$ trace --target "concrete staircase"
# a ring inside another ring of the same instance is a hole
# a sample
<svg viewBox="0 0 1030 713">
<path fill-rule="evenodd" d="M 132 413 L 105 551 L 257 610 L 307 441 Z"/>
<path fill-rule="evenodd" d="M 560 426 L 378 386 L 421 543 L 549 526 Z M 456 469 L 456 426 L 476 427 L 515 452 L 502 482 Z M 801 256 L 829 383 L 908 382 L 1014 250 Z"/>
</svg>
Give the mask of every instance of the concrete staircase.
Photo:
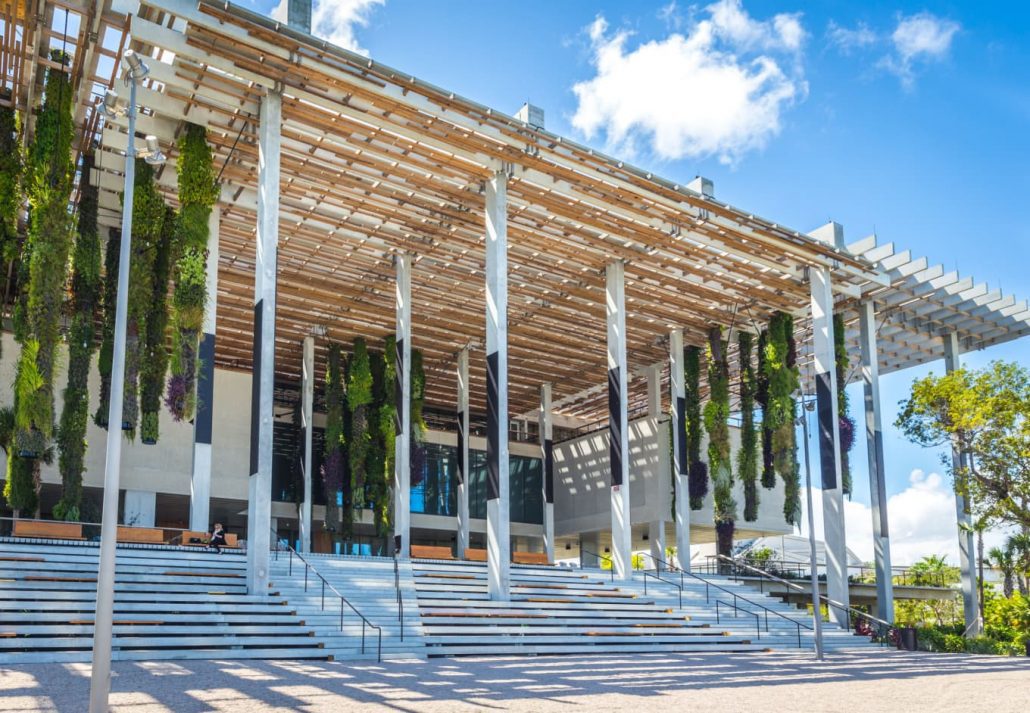
<svg viewBox="0 0 1030 713">
<path fill-rule="evenodd" d="M 649 652 L 756 651 L 766 647 L 745 633 L 734 633 L 705 621 L 695 621 L 669 605 L 630 589 L 610 584 L 600 572 L 571 571 L 555 567 L 513 566 L 511 571 L 512 589 L 510 602 L 489 601 L 487 591 L 485 563 L 414 560 L 410 563 L 425 640 L 425 651 L 428 656 L 561 654 L 587 654 Z"/>
<path fill-rule="evenodd" d="M 271 572 L 272 585 L 314 632 L 327 653 L 338 659 L 376 659 L 378 631 L 365 626 L 365 652 L 361 651 L 362 620 L 347 606 L 343 606 L 343 625 L 341 630 L 341 600 L 326 586 L 324 603 L 322 597 L 322 583 L 316 572 L 322 576 L 346 598 L 369 621 L 382 629 L 382 658 L 425 658 L 425 650 L 411 570 L 411 562 L 402 560 L 397 563 L 404 617 L 402 638 L 393 559 L 378 557 L 358 557 L 305 554 L 304 558 L 310 563 L 305 591 L 305 565 L 297 555 L 282 550 L 272 555 Z"/>
<path fill-rule="evenodd" d="M 203 659 L 324 659 L 330 656 L 314 631 L 278 591 L 265 596 L 246 594 L 244 555 L 227 553 L 220 555 L 195 548 L 119 544 L 117 551 L 113 638 L 114 660 Z M 0 663 L 83 662 L 91 660 L 99 548 L 96 542 L 59 543 L 0 538 Z"/>
<path fill-rule="evenodd" d="M 707 588 L 704 581 L 685 575 L 681 578 L 678 572 L 661 572 L 662 582 L 648 575 L 645 594 L 644 572 L 635 571 L 631 581 L 617 583 L 621 590 L 648 597 L 660 605 L 666 606 L 689 617 L 692 622 L 704 623 L 727 630 L 735 635 L 745 635 L 767 647 L 777 649 L 814 649 L 814 632 L 810 629 L 813 625 L 811 614 L 727 576 L 704 574 L 702 578 L 711 584 Z M 868 637 L 855 635 L 831 622 L 823 622 L 824 649 L 828 652 L 860 649 L 867 651 L 872 644 Z M 580 570 L 598 576 L 609 576 L 608 571 Z M 683 588 L 681 609 L 679 585 L 682 581 Z"/>
</svg>

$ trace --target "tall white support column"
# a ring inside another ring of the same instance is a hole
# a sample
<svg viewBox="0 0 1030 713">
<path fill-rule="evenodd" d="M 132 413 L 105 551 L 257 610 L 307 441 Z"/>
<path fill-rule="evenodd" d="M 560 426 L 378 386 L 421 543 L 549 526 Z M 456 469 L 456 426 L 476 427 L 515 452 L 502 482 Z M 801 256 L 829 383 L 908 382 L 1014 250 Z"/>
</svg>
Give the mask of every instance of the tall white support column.
<svg viewBox="0 0 1030 713">
<path fill-rule="evenodd" d="M 606 268 L 607 349 L 611 490 L 612 522 L 612 559 L 616 577 L 625 580 L 631 578 L 632 536 L 630 513 L 630 494 L 627 402 L 628 398 L 628 372 L 626 346 L 624 263 L 620 261 L 612 261 Z"/>
<path fill-rule="evenodd" d="M 665 522 L 661 520 L 656 521 L 651 521 L 648 526 L 648 534 L 651 556 L 657 570 L 662 570 L 666 568 L 663 562 L 668 561 L 665 550 Z"/>
<path fill-rule="evenodd" d="M 647 412 L 648 417 L 654 418 L 661 416 L 661 388 L 662 364 L 655 364 L 647 368 L 647 385 L 648 389 Z"/>
<path fill-rule="evenodd" d="M 217 318 L 217 301 L 220 211 L 216 204 L 210 215 L 208 224 L 209 234 L 206 267 L 206 291 L 207 297 L 198 356 L 196 407 L 194 423 L 194 445 L 191 480 L 190 521 L 190 530 L 206 532 L 210 529 L 209 512 L 212 466 L 213 409 L 215 341 Z"/>
<path fill-rule="evenodd" d="M 548 563 L 554 564 L 554 490 L 553 486 L 554 470 L 553 447 L 553 430 L 551 414 L 552 394 L 552 386 L 549 382 L 541 385 L 540 396 L 539 433 L 542 455 L 543 522 L 543 550 L 547 555 Z"/>
<path fill-rule="evenodd" d="M 313 427 L 314 371 L 314 337 L 310 335 L 304 338 L 302 352 L 302 378 L 301 389 L 302 393 L 301 422 L 303 443 L 302 456 L 303 490 L 303 499 L 300 510 L 300 529 L 301 551 L 306 553 L 311 551 L 312 525 L 312 453 Z"/>
<path fill-rule="evenodd" d="M 683 334 L 681 329 L 675 329 L 670 332 L 670 380 L 672 409 L 671 413 L 672 427 L 672 478 L 675 491 L 675 525 L 677 558 L 681 569 L 690 572 L 690 513 L 685 430 L 685 395 Z"/>
<path fill-rule="evenodd" d="M 280 181 L 280 155 L 282 112 L 282 94 L 267 89 L 260 106 L 258 134 L 258 191 L 255 281 L 253 366 L 252 379 L 250 470 L 248 508 L 247 575 L 248 592 L 253 595 L 264 595 L 268 593 L 271 510 L 271 487 L 273 454 L 276 282 Z"/>
<path fill-rule="evenodd" d="M 877 596 L 877 617 L 892 623 L 894 619 L 893 587 L 885 478 L 885 464 L 879 386 L 878 353 L 875 306 L 872 300 L 865 300 L 859 306 L 866 429 L 876 576 Z"/>
<path fill-rule="evenodd" d="M 508 600 L 510 596 L 510 520 L 508 431 L 507 302 L 507 176 L 503 169 L 496 172 L 486 184 L 486 253 L 485 257 L 486 293 L 487 439 L 487 527 L 488 593 L 491 600 Z"/>
<path fill-rule="evenodd" d="M 411 379 L 410 375 L 411 343 L 411 254 L 401 253 L 395 257 L 396 277 L 396 360 L 395 364 L 396 382 L 396 420 L 394 512 L 394 534 L 398 557 L 410 557 L 410 442 L 411 416 Z"/>
<path fill-rule="evenodd" d="M 956 511 L 959 546 L 959 561 L 966 636 L 978 636 L 982 626 L 979 614 L 974 533 L 972 527 L 971 505 L 957 487 L 956 490 Z M 944 337 L 945 359 L 946 372 L 950 373 L 961 368 L 958 337 L 953 331 Z M 953 443 L 952 454 L 952 469 L 957 479 L 966 467 L 966 455 Z"/>
<path fill-rule="evenodd" d="M 457 417 L 458 425 L 457 458 L 458 483 L 457 504 L 458 509 L 457 556 L 462 559 L 469 548 L 469 446 L 468 442 L 469 416 L 469 348 L 465 347 L 459 351 L 457 361 Z"/>
<path fill-rule="evenodd" d="M 849 605 L 843 491 L 839 435 L 839 410 L 837 400 L 835 349 L 833 322 L 834 304 L 830 269 L 811 267 L 809 271 L 813 336 L 813 356 L 815 380 L 819 448 L 824 520 L 824 543 L 827 592 L 829 598 L 843 605 Z M 843 227 L 832 222 L 811 233 L 813 237 L 832 245 L 843 245 Z M 832 606 L 830 611 L 834 620 L 842 626 L 848 626 L 849 616 L 847 610 Z"/>
</svg>

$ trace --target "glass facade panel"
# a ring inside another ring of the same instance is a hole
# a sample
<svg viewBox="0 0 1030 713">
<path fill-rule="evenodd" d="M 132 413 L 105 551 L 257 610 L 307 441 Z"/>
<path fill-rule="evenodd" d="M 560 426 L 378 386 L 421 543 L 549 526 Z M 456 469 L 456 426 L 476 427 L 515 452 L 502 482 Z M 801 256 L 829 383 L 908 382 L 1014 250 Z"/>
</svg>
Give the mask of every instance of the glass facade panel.
<svg viewBox="0 0 1030 713">
<path fill-rule="evenodd" d="M 418 486 L 412 488 L 411 499 L 411 512 L 453 516 L 457 515 L 457 455 L 455 447 L 427 443 L 423 480 Z M 542 467 L 540 458 L 512 455 L 509 460 L 510 476 L 510 516 L 512 521 L 533 524 L 541 524 L 543 520 Z M 470 518 L 486 519 L 486 455 L 484 451 L 470 450 L 469 499 Z"/>
</svg>

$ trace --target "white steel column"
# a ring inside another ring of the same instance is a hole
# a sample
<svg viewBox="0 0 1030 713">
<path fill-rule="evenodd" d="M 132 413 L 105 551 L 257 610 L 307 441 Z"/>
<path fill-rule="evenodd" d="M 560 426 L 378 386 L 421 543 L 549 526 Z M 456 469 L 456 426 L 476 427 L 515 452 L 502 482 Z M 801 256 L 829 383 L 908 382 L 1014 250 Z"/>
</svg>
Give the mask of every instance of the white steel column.
<svg viewBox="0 0 1030 713">
<path fill-rule="evenodd" d="M 410 553 L 410 440 L 411 418 L 411 383 L 410 372 L 411 348 L 411 254 L 401 253 L 395 257 L 396 277 L 396 353 L 395 369 L 396 375 L 396 412 L 397 424 L 395 446 L 394 534 L 398 557 L 408 557 Z"/>
<path fill-rule="evenodd" d="M 877 617 L 892 623 L 894 618 L 893 588 L 885 477 L 885 465 L 879 388 L 878 351 L 875 306 L 872 300 L 865 300 L 859 306 L 866 429 L 877 593 Z"/>
<path fill-rule="evenodd" d="M 827 592 L 829 598 L 843 605 L 849 605 L 842 473 L 840 452 L 833 314 L 834 305 L 830 269 L 811 267 L 809 271 L 813 341 L 812 349 L 814 366 L 821 479 L 824 520 L 824 543 Z M 813 232 L 812 236 L 834 246 L 843 242 L 843 228 L 835 223 L 830 223 Z M 834 620 L 842 626 L 848 626 L 848 611 L 839 607 L 832 607 L 830 611 Z"/>
<path fill-rule="evenodd" d="M 213 409 L 215 340 L 216 336 L 220 210 L 216 204 L 210 214 L 208 225 L 209 233 L 206 267 L 206 291 L 207 297 L 198 356 L 196 407 L 194 423 L 194 447 L 191 479 L 190 530 L 206 532 L 210 530 L 209 511 L 212 465 Z"/>
<path fill-rule="evenodd" d="M 661 520 L 650 522 L 648 528 L 648 535 L 650 546 L 650 552 L 656 568 L 659 572 L 667 567 L 662 563 L 668 561 L 665 550 L 665 523 Z"/>
<path fill-rule="evenodd" d="M 626 344 L 624 265 L 623 261 L 612 261 L 606 268 L 607 355 L 608 373 L 608 385 L 612 523 L 612 558 L 616 578 L 627 580 L 631 577 L 632 537 L 630 514 L 628 427 L 627 421 L 628 379 Z"/>
<path fill-rule="evenodd" d="M 551 414 L 552 392 L 552 386 L 549 382 L 541 385 L 540 396 L 539 433 L 542 455 L 543 522 L 543 550 L 547 555 L 548 563 L 554 564 L 554 496 L 553 482 L 554 472 L 553 449 L 553 431 Z"/>
<path fill-rule="evenodd" d="M 662 364 L 655 364 L 647 368 L 647 378 L 648 396 L 647 405 L 648 407 L 647 416 L 653 418 L 661 416 L 661 388 Z"/>
<path fill-rule="evenodd" d="M 276 283 L 280 180 L 280 154 L 282 111 L 282 94 L 268 89 L 260 106 L 258 134 L 258 192 L 255 276 L 254 325 L 254 343 L 252 381 L 251 455 L 248 508 L 247 575 L 248 592 L 253 595 L 268 594 L 274 408 Z"/>
<path fill-rule="evenodd" d="M 690 572 L 690 514 L 685 431 L 685 395 L 683 334 L 681 329 L 675 329 L 670 332 L 670 381 L 672 409 L 671 408 L 672 454 L 671 463 L 675 497 L 675 515 L 676 555 L 681 569 Z"/>
<path fill-rule="evenodd" d="M 972 527 L 971 505 L 959 487 L 955 491 L 959 547 L 959 564 L 965 623 L 965 636 L 979 636 L 982 624 L 979 615 L 974 534 Z M 958 337 L 956 333 L 952 332 L 944 336 L 945 360 L 946 373 L 950 373 L 961 368 Z M 966 455 L 953 443 L 952 454 L 952 470 L 957 482 L 966 467 Z"/>
<path fill-rule="evenodd" d="M 507 309 L 507 176 L 503 169 L 496 172 L 486 184 L 486 253 L 485 257 L 486 293 L 487 439 L 487 525 L 488 591 L 490 600 L 508 600 L 510 596 L 510 524 L 508 428 Z"/>
<path fill-rule="evenodd" d="M 312 454 L 313 426 L 314 370 L 314 337 L 310 335 L 304 338 L 302 353 L 302 396 L 301 419 L 303 446 L 302 452 L 303 494 L 300 516 L 300 529 L 301 551 L 306 553 L 311 551 L 312 525 Z"/>
<path fill-rule="evenodd" d="M 463 559 L 469 546 L 469 451 L 468 438 L 469 416 L 469 349 L 465 347 L 459 351 L 457 362 L 457 412 L 458 430 L 457 453 L 457 480 L 458 484 L 457 505 L 458 509 L 457 556 Z"/>
</svg>

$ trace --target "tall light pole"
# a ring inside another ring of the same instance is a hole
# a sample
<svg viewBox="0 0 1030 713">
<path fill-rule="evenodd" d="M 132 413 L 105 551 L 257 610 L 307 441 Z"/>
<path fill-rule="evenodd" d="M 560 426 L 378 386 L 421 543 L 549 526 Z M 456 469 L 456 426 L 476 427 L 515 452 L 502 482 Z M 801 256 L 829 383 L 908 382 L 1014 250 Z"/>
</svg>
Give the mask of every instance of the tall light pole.
<svg viewBox="0 0 1030 713">
<path fill-rule="evenodd" d="M 806 480 L 807 513 L 810 555 L 810 570 L 816 659 L 820 661 L 824 659 L 820 594 L 819 589 L 817 552 L 814 525 L 813 500 L 809 449 L 808 414 L 814 407 L 814 401 L 805 402 L 802 400 L 803 407 L 800 419 L 803 430 Z"/>
<path fill-rule="evenodd" d="M 111 90 L 106 95 L 100 110 L 109 118 L 125 115 L 128 121 L 128 139 L 126 153 L 125 178 L 112 365 L 102 519 L 94 631 L 89 713 L 107 713 L 110 687 L 115 567 L 122 432 L 128 289 L 129 283 L 135 163 L 135 128 L 137 84 L 150 70 L 133 50 L 127 50 L 122 58 L 126 71 L 125 80 L 130 92 L 127 105 Z M 155 137 L 147 136 L 147 151 L 140 152 L 150 164 L 164 161 Z"/>
</svg>

